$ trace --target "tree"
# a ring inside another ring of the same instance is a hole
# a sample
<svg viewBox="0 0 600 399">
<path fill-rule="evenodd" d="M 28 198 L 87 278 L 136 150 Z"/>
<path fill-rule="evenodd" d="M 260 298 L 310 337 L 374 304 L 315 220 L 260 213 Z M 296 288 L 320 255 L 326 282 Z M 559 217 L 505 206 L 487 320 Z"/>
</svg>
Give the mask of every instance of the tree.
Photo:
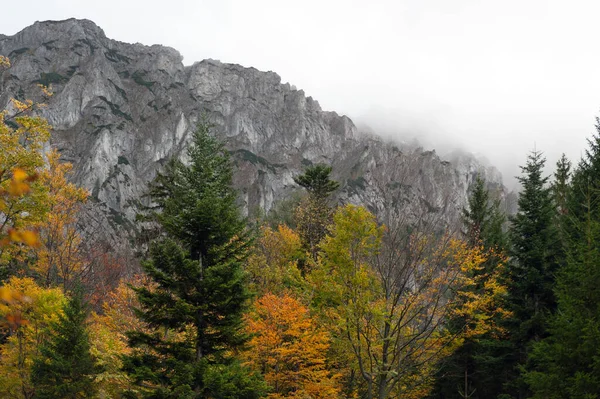
<svg viewBox="0 0 600 399">
<path fill-rule="evenodd" d="M 88 195 L 87 191 L 69 182 L 67 178 L 73 167 L 70 163 L 61 163 L 59 154 L 55 149 L 47 153 L 48 165 L 40 174 L 39 183 L 48 190 L 46 207 L 47 211 L 43 221 L 34 224 L 40 233 L 40 245 L 35 254 L 37 258 L 32 267 L 43 285 L 47 287 L 60 285 L 66 291 L 72 290 L 74 282 L 82 280 L 86 264 L 85 256 L 82 246 L 82 240 L 77 224 L 79 212 Z"/>
<path fill-rule="evenodd" d="M 31 367 L 35 358 L 39 356 L 40 345 L 48 339 L 48 327 L 56 322 L 63 309 L 65 298 L 61 290 L 57 288 L 45 289 L 36 284 L 32 278 L 20 278 L 12 276 L 2 288 L 6 291 L 16 293 L 18 299 L 0 304 L 0 318 L 9 322 L 0 326 L 0 331 L 2 335 L 0 339 L 0 397 L 15 399 L 31 399 L 36 390 L 31 381 Z"/>
<path fill-rule="evenodd" d="M 0 249 L 0 279 L 4 279 L 14 273 L 18 262 L 22 259 L 24 251 L 23 244 L 29 246 L 38 244 L 37 235 L 33 228 L 34 224 L 43 220 L 46 211 L 47 189 L 37 181 L 37 171 L 44 166 L 43 146 L 50 136 L 50 126 L 45 118 L 32 116 L 30 112 L 44 105 L 30 100 L 20 101 L 13 99 L 8 109 L 0 111 L 0 180 Z M 10 61 L 5 57 L 0 56 L 0 70 L 10 67 Z M 44 95 L 49 96 L 50 92 L 42 87 Z"/>
<path fill-rule="evenodd" d="M 294 178 L 295 182 L 307 190 L 308 195 L 299 205 L 296 209 L 295 218 L 298 232 L 302 240 L 304 246 L 309 252 L 313 260 L 317 261 L 318 245 L 325 236 L 327 232 L 327 227 L 331 222 L 332 210 L 328 203 L 329 196 L 339 187 L 339 183 L 330 179 L 332 167 L 323 165 L 316 165 L 306 169 L 303 175 Z"/>
<path fill-rule="evenodd" d="M 598 287 L 600 281 L 600 121 L 597 120 L 597 133 L 589 142 L 589 147 L 573 174 L 570 187 L 566 191 L 564 211 L 563 228 L 566 264 L 558 271 L 555 292 L 558 304 L 557 310 L 550 319 L 548 328 L 549 336 L 536 343 L 531 353 L 530 366 L 524 376 L 533 393 L 532 398 L 595 398 L 600 396 L 600 350 L 600 313 L 598 305 L 600 301 Z"/>
<path fill-rule="evenodd" d="M 567 199 L 571 174 L 571 163 L 564 153 L 561 157 L 556 164 L 556 170 L 554 174 L 554 180 L 552 184 L 552 192 L 555 204 L 560 215 L 568 214 Z"/>
<path fill-rule="evenodd" d="M 499 200 L 492 200 L 486 186 L 485 180 L 478 175 L 468 201 L 468 209 L 463 209 L 463 224 L 466 229 L 465 235 L 471 245 L 478 245 L 482 244 L 487 248 L 496 248 L 501 249 L 505 247 L 505 235 L 503 231 L 503 225 L 505 221 L 505 216 L 500 210 L 500 204 Z"/>
<path fill-rule="evenodd" d="M 150 197 L 156 204 L 156 209 L 150 214 L 167 235 L 151 244 L 149 257 L 142 267 L 155 286 L 152 290 L 146 287 L 135 288 L 140 306 L 137 315 L 153 332 L 134 331 L 128 334 L 133 353 L 124 358 L 124 368 L 139 387 L 139 395 L 150 398 L 193 398 L 226 397 L 255 398 L 262 394 L 263 387 L 260 380 L 237 362 L 235 356 L 248 339 L 243 331 L 242 317 L 249 295 L 245 286 L 247 280 L 241 267 L 247 255 L 249 243 L 243 220 L 239 215 L 235 202 L 236 196 L 231 186 L 232 171 L 228 153 L 220 142 L 209 134 L 210 125 L 201 122 L 193 136 L 193 141 L 187 152 L 189 166 L 177 160 L 170 161 L 164 174 L 158 175 L 150 189 Z"/>
<path fill-rule="evenodd" d="M 301 288 L 303 282 L 298 265 L 299 261 L 304 260 L 305 254 L 302 249 L 300 237 L 291 229 L 285 225 L 279 225 L 276 230 L 266 226 L 261 227 L 261 233 L 254 246 L 253 250 L 246 263 L 246 270 L 250 276 L 251 289 L 257 291 L 259 295 L 269 293 L 278 294 L 287 289 Z"/>
<path fill-rule="evenodd" d="M 146 276 L 138 275 L 128 280 L 122 280 L 115 289 L 108 293 L 105 300 L 102 304 L 102 313 L 92 313 L 89 329 L 91 353 L 97 360 L 98 365 L 102 367 L 103 371 L 97 378 L 98 386 L 98 396 L 105 398 L 116 398 L 121 397 L 121 393 L 131 387 L 131 382 L 126 373 L 122 370 L 123 366 L 122 356 L 131 354 L 126 334 L 127 331 L 143 331 L 148 333 L 152 331 L 135 315 L 134 310 L 140 306 L 135 293 L 132 287 L 146 286 L 152 289 L 152 284 Z"/>
<path fill-rule="evenodd" d="M 326 356 L 329 346 L 329 337 L 326 331 L 318 327 L 316 321 L 310 316 L 308 308 L 294 298 L 286 294 L 278 296 L 269 293 L 255 301 L 253 308 L 247 317 L 248 332 L 253 335 L 247 355 L 248 362 L 257 370 L 262 372 L 271 388 L 270 398 L 336 398 L 340 394 L 336 376 L 327 369 Z"/>
<path fill-rule="evenodd" d="M 502 393 L 504 380 L 503 371 L 507 349 L 506 338 L 506 331 L 501 327 L 510 315 L 505 308 L 506 278 L 505 234 L 503 228 L 505 218 L 500 209 L 498 200 L 492 201 L 484 179 L 478 176 L 468 201 L 468 208 L 463 210 L 464 235 L 471 251 L 480 252 L 485 259 L 479 267 L 472 268 L 468 277 L 474 282 L 467 289 L 463 289 L 462 294 L 489 301 L 486 306 L 482 306 L 473 314 L 473 309 L 467 309 L 459 302 L 453 316 L 446 322 L 450 331 L 458 333 L 470 324 L 468 320 L 474 317 L 485 322 L 486 329 L 465 336 L 460 345 L 452 355 L 442 361 L 436 377 L 435 389 L 429 397 L 434 398 L 494 398 Z"/>
<path fill-rule="evenodd" d="M 547 333 L 547 317 L 556 307 L 556 299 L 554 293 L 556 272 L 558 268 L 559 244 L 555 221 L 556 208 L 552 199 L 551 188 L 547 185 L 548 178 L 542 176 L 545 160 L 540 152 L 534 151 L 529 155 L 525 166 L 521 168 L 524 176 L 518 178 L 523 187 L 518 200 L 519 210 L 511 220 L 511 225 L 509 230 L 511 262 L 509 264 L 509 290 L 508 303 L 514 317 L 506 324 L 511 337 L 512 349 L 512 357 L 507 365 L 508 370 L 513 369 L 513 375 L 507 377 L 506 391 L 519 398 L 529 395 L 527 386 L 519 374 L 518 367 L 525 367 L 532 344 L 546 337 Z"/>
<path fill-rule="evenodd" d="M 314 288 L 313 308 L 321 310 L 321 317 L 332 333 L 335 358 L 342 359 L 335 367 L 345 370 L 346 382 L 354 376 L 362 381 L 355 381 L 364 397 L 381 399 L 397 396 L 409 398 L 422 398 L 430 389 L 436 361 L 448 354 L 459 335 L 448 333 L 444 322 L 458 308 L 454 305 L 459 301 L 463 304 L 462 311 L 473 315 L 469 328 L 477 331 L 481 325 L 472 321 L 482 312 L 483 301 L 469 294 L 468 287 L 476 283 L 466 277 L 471 269 L 481 267 L 484 258 L 480 252 L 471 251 L 462 243 L 447 236 L 439 237 L 428 234 L 427 230 L 399 224 L 384 227 L 377 224 L 375 217 L 364 208 L 348 205 L 336 211 L 330 232 L 323 241 L 321 258 L 308 277 Z M 466 294 L 458 298 L 454 293 L 462 290 Z"/>
<path fill-rule="evenodd" d="M 90 344 L 87 326 L 88 309 L 80 290 L 76 290 L 65 306 L 64 313 L 60 315 L 57 322 L 52 325 L 49 339 L 40 347 L 40 356 L 35 358 L 32 366 L 31 379 L 35 389 L 34 398 L 61 398 L 70 399 L 94 397 L 97 388 L 95 382 L 96 375 L 102 371 L 90 351 Z"/>
</svg>

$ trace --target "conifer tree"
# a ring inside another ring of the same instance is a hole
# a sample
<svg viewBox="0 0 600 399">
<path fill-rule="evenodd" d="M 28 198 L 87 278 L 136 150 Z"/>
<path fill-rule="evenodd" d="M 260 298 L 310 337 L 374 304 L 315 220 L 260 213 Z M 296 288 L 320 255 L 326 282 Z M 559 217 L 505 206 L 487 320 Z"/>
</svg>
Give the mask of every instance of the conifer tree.
<svg viewBox="0 0 600 399">
<path fill-rule="evenodd" d="M 530 361 L 532 365 L 525 375 L 533 393 L 532 398 L 591 398 L 600 397 L 600 307 L 600 292 L 597 288 L 600 284 L 600 136 L 598 133 L 589 143 L 589 148 L 573 175 L 570 188 L 567 192 L 564 225 L 566 264 L 558 273 L 556 293 L 558 308 L 551 319 L 549 328 L 550 336 L 535 345 Z M 600 134 L 600 126 L 596 127 Z"/>
<path fill-rule="evenodd" d="M 247 340 L 243 330 L 242 316 L 249 296 L 242 267 L 250 241 L 235 203 L 236 195 L 231 185 L 232 172 L 229 156 L 222 143 L 210 135 L 210 124 L 201 123 L 195 133 L 187 154 L 190 161 L 188 166 L 177 160 L 170 162 L 164 174 L 158 176 L 151 188 L 150 197 L 158 205 L 151 215 L 163 230 L 163 237 L 151 244 L 149 258 L 142 266 L 155 285 L 153 289 L 145 287 L 136 289 L 141 308 L 137 311 L 138 315 L 155 333 L 129 332 L 130 346 L 135 349 L 132 355 L 125 357 L 123 366 L 139 387 L 127 394 L 133 397 L 162 398 L 256 398 L 263 393 L 263 381 L 236 362 L 235 355 Z"/>
<path fill-rule="evenodd" d="M 468 200 L 468 209 L 463 209 L 463 223 L 466 230 L 465 234 L 467 239 L 471 245 L 476 245 L 483 244 L 487 249 L 496 248 L 504 248 L 506 243 L 503 227 L 506 217 L 500 209 L 500 200 L 490 198 L 490 193 L 487 188 L 485 179 L 477 175 L 472 192 Z"/>
<path fill-rule="evenodd" d="M 295 182 L 307 190 L 308 195 L 299 205 L 296 209 L 295 216 L 297 229 L 304 245 L 316 263 L 318 251 L 318 245 L 327 233 L 327 226 L 331 223 L 332 219 L 333 211 L 328 202 L 329 198 L 333 192 L 339 188 L 339 183 L 330 179 L 330 175 L 333 167 L 319 164 L 306 169 L 303 175 L 294 178 Z"/>
<path fill-rule="evenodd" d="M 96 391 L 95 378 L 101 371 L 91 353 L 86 321 L 88 314 L 88 309 L 80 290 L 76 290 L 64 309 L 64 313 L 51 329 L 51 338 L 40 347 L 40 357 L 35 359 L 32 368 L 31 379 L 35 389 L 34 398 L 44 399 L 59 398 L 71 399 L 82 398 L 93 398 Z"/>
<path fill-rule="evenodd" d="M 509 307 L 513 314 L 513 319 L 506 325 L 510 332 L 512 348 L 511 357 L 505 367 L 514 374 L 507 376 L 506 392 L 517 398 L 525 398 L 528 394 L 527 387 L 518 370 L 526 366 L 529 352 L 533 344 L 547 336 L 547 320 L 549 313 L 556 309 L 556 299 L 553 291 L 555 287 L 555 274 L 558 268 L 559 244 L 555 221 L 556 211 L 547 177 L 542 176 L 545 160 L 540 152 L 534 151 L 529 154 L 525 167 L 521 167 L 524 176 L 518 178 L 522 186 L 518 201 L 519 211 L 511 220 L 511 226 L 509 230 L 511 262 L 509 264 Z"/>
</svg>

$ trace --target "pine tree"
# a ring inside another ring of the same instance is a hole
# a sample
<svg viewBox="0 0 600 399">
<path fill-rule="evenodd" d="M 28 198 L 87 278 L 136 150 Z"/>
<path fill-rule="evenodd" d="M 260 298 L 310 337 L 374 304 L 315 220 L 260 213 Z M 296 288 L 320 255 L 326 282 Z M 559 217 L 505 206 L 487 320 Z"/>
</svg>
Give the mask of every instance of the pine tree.
<svg viewBox="0 0 600 399">
<path fill-rule="evenodd" d="M 600 135 L 595 135 L 589 142 L 590 147 L 573 175 L 570 189 L 566 190 L 564 229 L 566 264 L 558 274 L 556 293 L 558 308 L 550 321 L 549 328 L 550 336 L 535 345 L 531 358 L 532 366 L 525 377 L 531 388 L 534 398 L 600 398 L 600 322 L 600 292 L 597 288 L 600 284 Z M 600 125 L 596 127 L 600 134 Z"/>
<path fill-rule="evenodd" d="M 155 330 L 155 333 L 129 332 L 130 346 L 135 349 L 132 355 L 124 358 L 124 367 L 139 387 L 136 392 L 132 389 L 127 395 L 151 398 L 255 398 L 263 394 L 263 382 L 236 361 L 235 354 L 248 339 L 243 331 L 242 316 L 249 296 L 242 267 L 250 241 L 235 204 L 236 196 L 231 186 L 232 172 L 228 153 L 220 142 L 209 134 L 210 125 L 202 122 L 196 131 L 187 153 L 190 162 L 188 166 L 177 160 L 171 161 L 164 174 L 158 176 L 151 188 L 150 197 L 158 205 L 151 215 L 163 230 L 165 236 L 151 244 L 149 258 L 142 266 L 154 284 L 154 288 L 136 288 L 141 307 L 137 312 L 142 321 Z"/>
<path fill-rule="evenodd" d="M 31 380 L 35 388 L 35 398 L 43 399 L 60 398 L 70 399 L 81 398 L 93 398 L 96 391 L 95 376 L 102 371 L 96 364 L 95 360 L 91 353 L 86 321 L 88 314 L 88 309 L 80 290 L 76 290 L 64 309 L 64 314 L 60 316 L 58 322 L 52 327 L 50 339 L 40 347 L 40 357 L 35 359 L 32 368 Z"/>
<path fill-rule="evenodd" d="M 547 316 L 557 307 L 554 293 L 555 283 L 555 274 L 558 268 L 559 244 L 555 221 L 556 211 L 547 177 L 542 177 L 545 159 L 540 152 L 534 151 L 528 157 L 526 164 L 522 169 L 524 175 L 518 179 L 523 186 L 518 199 L 519 211 L 512 219 L 509 232 L 511 261 L 509 265 L 509 307 L 514 316 L 507 326 L 511 336 L 512 351 L 511 358 L 505 367 L 514 374 L 507 376 L 506 390 L 514 397 L 521 398 L 527 397 L 528 389 L 520 374 L 519 369 L 526 367 L 528 354 L 533 344 L 547 336 Z"/>
<path fill-rule="evenodd" d="M 329 198 L 333 192 L 339 188 L 339 183 L 330 179 L 330 175 L 332 171 L 332 167 L 324 165 L 316 165 L 306 169 L 303 175 L 294 178 L 295 182 L 307 190 L 308 195 L 300 204 L 296 209 L 295 216 L 298 231 L 304 246 L 309 252 L 314 261 L 316 262 L 318 253 L 318 245 L 327 233 L 327 226 L 331 223 L 332 219 L 333 211 L 328 202 Z"/>
</svg>

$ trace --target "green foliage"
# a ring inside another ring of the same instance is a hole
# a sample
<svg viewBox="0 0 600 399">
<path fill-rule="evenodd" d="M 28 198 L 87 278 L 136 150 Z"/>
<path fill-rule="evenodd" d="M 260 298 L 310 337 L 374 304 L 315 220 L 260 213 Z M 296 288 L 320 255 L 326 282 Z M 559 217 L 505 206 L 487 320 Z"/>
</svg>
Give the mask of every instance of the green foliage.
<svg viewBox="0 0 600 399">
<path fill-rule="evenodd" d="M 299 185 L 305 188 L 309 194 L 313 195 L 318 198 L 326 198 L 339 188 L 339 183 L 330 179 L 330 175 L 333 167 L 320 164 L 306 168 L 304 174 L 294 178 L 294 181 Z"/>
<path fill-rule="evenodd" d="M 473 189 L 468 201 L 469 208 L 463 210 L 463 223 L 466 229 L 466 233 L 467 239 L 471 245 L 483 244 L 487 248 L 504 248 L 506 243 L 505 235 L 503 231 L 503 225 L 505 221 L 505 216 L 500 209 L 500 203 L 498 199 L 494 200 L 490 199 L 490 194 L 486 187 L 486 183 L 484 179 L 478 176 L 475 181 Z"/>
<path fill-rule="evenodd" d="M 58 321 L 52 326 L 50 339 L 41 346 L 39 357 L 35 359 L 32 368 L 31 379 L 35 389 L 35 398 L 63 398 L 67 399 L 84 398 L 93 398 L 96 391 L 95 376 L 102 371 L 91 354 L 86 322 L 88 311 L 80 291 L 76 291 L 63 310 L 65 315 L 60 315 Z"/>
<path fill-rule="evenodd" d="M 508 378 L 506 388 L 513 396 L 522 397 L 528 394 L 528 389 L 518 370 L 527 368 L 527 358 L 533 343 L 547 336 L 548 314 L 556 309 L 556 301 L 554 293 L 555 281 L 560 250 L 558 236 L 555 222 L 556 208 L 553 202 L 551 189 L 547 184 L 548 178 L 542 176 L 545 160 L 540 152 L 533 151 L 528 157 L 526 165 L 522 169 L 524 176 L 519 178 L 523 188 L 519 196 L 519 211 L 511 221 L 511 227 L 509 232 L 512 258 L 509 264 L 509 307 L 514 316 L 507 326 L 509 330 L 512 349 L 506 367 L 512 369 L 514 375 Z"/>
<path fill-rule="evenodd" d="M 138 393 L 145 398 L 252 398 L 261 396 L 265 386 L 261 379 L 236 363 L 234 355 L 248 340 L 242 330 L 242 317 L 249 295 L 245 287 L 246 277 L 241 266 L 246 257 L 249 244 L 244 221 L 239 215 L 235 203 L 235 193 L 231 186 L 232 174 L 229 157 L 222 144 L 209 134 L 210 124 L 201 123 L 194 135 L 194 140 L 188 151 L 189 167 L 174 159 L 169 163 L 164 174 L 160 174 L 151 186 L 150 197 L 157 206 L 149 215 L 163 230 L 167 237 L 151 243 L 149 259 L 142 266 L 153 283 L 153 287 L 135 288 L 141 308 L 136 313 L 153 331 L 149 332 L 132 332 L 128 334 L 133 354 L 124 358 L 124 368 L 139 387 Z M 128 395 L 136 395 L 133 390 Z"/>
<path fill-rule="evenodd" d="M 598 288 L 600 281 L 600 137 L 596 135 L 589 143 L 590 147 L 573 175 L 570 189 L 566 190 L 563 226 L 565 244 L 566 264 L 558 274 L 556 293 L 558 309 L 551 319 L 549 328 L 550 336 L 535 345 L 530 362 L 532 366 L 524 376 L 531 388 L 534 398 L 600 398 L 600 307 L 600 292 Z M 567 169 L 562 167 L 564 176 Z M 563 179 L 556 179 L 559 184 Z M 597 129 L 600 133 L 600 125 Z"/>
<path fill-rule="evenodd" d="M 307 190 L 308 196 L 297 206 L 295 214 L 295 222 L 304 247 L 310 253 L 313 260 L 317 261 L 318 245 L 327 233 L 327 226 L 331 223 L 333 212 L 328 202 L 330 195 L 339 188 L 339 183 L 330 179 L 332 167 L 323 165 L 316 165 L 306 169 L 304 174 L 294 178 L 295 182 Z"/>
</svg>

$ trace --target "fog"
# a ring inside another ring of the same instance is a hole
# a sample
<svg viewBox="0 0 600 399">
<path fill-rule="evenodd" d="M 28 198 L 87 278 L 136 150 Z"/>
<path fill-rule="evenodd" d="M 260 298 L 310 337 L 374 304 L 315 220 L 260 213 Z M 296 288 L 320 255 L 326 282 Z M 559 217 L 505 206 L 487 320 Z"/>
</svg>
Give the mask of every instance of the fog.
<svg viewBox="0 0 600 399">
<path fill-rule="evenodd" d="M 511 188 L 527 153 L 535 148 L 544 152 L 551 167 L 563 151 L 576 162 L 587 146 L 586 141 L 595 131 L 594 120 L 600 109 L 600 54 L 598 50 L 600 2 L 577 0 L 564 1 L 544 0 L 413 0 L 387 1 L 313 0 L 291 1 L 282 0 L 146 1 L 105 0 L 101 2 L 70 0 L 35 0 L 25 3 L 12 2 L 3 5 L 0 33 L 13 34 L 36 21 L 74 17 L 91 19 L 104 29 L 107 36 L 121 41 L 168 45 L 180 51 L 187 65 L 207 57 L 277 72 L 284 82 L 289 82 L 319 101 L 323 109 L 345 114 L 387 136 L 408 141 L 416 138 L 442 155 L 456 146 L 484 156 L 503 173 L 506 184 Z"/>
</svg>

